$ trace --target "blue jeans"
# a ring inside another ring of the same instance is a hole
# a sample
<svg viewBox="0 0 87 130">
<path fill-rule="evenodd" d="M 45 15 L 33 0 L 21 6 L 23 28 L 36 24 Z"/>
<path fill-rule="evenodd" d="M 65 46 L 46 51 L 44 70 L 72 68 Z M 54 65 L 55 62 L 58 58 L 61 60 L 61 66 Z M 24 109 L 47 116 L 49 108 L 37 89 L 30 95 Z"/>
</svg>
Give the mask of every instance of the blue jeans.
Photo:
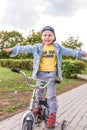
<svg viewBox="0 0 87 130">
<path fill-rule="evenodd" d="M 57 106 L 56 95 L 56 86 L 55 82 L 52 82 L 47 86 L 46 91 L 46 95 L 47 101 L 49 108 L 49 112 L 55 114 L 56 114 L 57 110 Z M 39 78 L 46 81 L 55 80 L 56 76 L 56 72 L 38 72 L 38 78 Z M 38 100 L 42 99 L 44 91 L 44 89 L 37 89 L 36 95 Z M 40 85 L 38 81 L 36 85 Z"/>
</svg>

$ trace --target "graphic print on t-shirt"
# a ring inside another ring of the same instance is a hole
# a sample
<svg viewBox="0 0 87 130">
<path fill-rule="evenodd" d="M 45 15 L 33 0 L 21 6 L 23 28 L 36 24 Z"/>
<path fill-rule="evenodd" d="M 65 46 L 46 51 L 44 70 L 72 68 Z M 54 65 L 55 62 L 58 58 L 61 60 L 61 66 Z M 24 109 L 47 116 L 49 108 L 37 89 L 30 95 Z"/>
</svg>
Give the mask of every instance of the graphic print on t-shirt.
<svg viewBox="0 0 87 130">
<path fill-rule="evenodd" d="M 44 45 L 42 52 L 42 55 L 39 68 L 40 71 L 56 71 L 56 61 L 57 63 L 56 57 L 56 53 L 53 45 L 48 46 Z"/>
<path fill-rule="evenodd" d="M 42 53 L 42 57 L 47 58 L 53 58 L 55 54 L 55 51 L 53 50 L 49 50 L 47 51 L 43 51 Z"/>
</svg>

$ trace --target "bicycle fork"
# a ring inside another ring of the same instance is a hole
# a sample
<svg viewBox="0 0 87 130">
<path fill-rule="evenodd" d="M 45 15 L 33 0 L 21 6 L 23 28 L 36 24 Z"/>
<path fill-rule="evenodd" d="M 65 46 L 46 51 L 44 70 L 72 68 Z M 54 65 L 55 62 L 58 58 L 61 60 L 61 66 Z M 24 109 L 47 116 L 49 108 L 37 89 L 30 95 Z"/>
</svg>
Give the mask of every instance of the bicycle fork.
<svg viewBox="0 0 87 130">
<path fill-rule="evenodd" d="M 25 122 L 30 122 L 28 121 L 32 122 L 32 127 L 34 127 L 35 123 L 35 118 L 33 112 L 32 112 L 34 105 L 35 100 L 36 88 L 33 90 L 33 93 L 30 101 L 29 110 L 23 115 L 21 123 L 21 130 L 23 130 L 23 127 Z"/>
</svg>

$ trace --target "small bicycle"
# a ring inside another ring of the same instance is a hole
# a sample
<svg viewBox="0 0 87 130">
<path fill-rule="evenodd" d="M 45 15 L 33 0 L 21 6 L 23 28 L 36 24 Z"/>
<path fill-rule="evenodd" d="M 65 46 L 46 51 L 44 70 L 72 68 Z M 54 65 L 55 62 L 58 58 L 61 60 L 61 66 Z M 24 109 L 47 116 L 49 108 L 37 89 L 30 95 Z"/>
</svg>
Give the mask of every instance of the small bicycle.
<svg viewBox="0 0 87 130">
<path fill-rule="evenodd" d="M 33 78 L 29 76 L 23 71 L 16 69 L 12 69 L 13 72 L 19 73 L 23 75 L 25 79 L 27 84 L 29 87 L 33 87 L 34 89 L 33 88 L 33 93 L 30 101 L 29 110 L 23 115 L 21 125 L 21 130 L 34 130 L 36 124 L 40 124 L 43 120 L 46 126 L 46 124 L 49 114 L 49 107 L 47 103 L 47 99 L 46 98 L 41 100 L 38 102 L 36 99 L 36 91 L 38 87 L 41 89 L 45 88 L 52 82 L 60 83 L 60 81 L 58 80 L 55 81 L 51 80 L 53 81 L 48 81 L 48 82 L 37 78 Z M 38 109 L 35 107 L 38 105 L 36 104 L 41 105 L 42 109 L 42 111 L 40 112 L 37 113 L 39 114 L 34 114 L 33 111 L 34 110 Z M 63 124 L 61 124 L 57 122 L 56 122 L 59 126 L 60 124 L 61 130 L 63 130 L 67 127 L 66 126 L 67 123 L 65 119 L 62 123 Z M 40 86 L 36 86 L 36 81 L 39 81 L 40 82 Z"/>
</svg>

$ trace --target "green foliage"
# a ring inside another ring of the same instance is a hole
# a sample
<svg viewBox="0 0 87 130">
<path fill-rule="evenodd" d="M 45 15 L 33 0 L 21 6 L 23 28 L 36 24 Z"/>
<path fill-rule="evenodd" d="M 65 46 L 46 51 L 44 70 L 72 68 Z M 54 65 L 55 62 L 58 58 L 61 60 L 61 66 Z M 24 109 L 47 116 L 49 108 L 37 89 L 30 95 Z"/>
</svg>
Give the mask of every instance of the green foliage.
<svg viewBox="0 0 87 130">
<path fill-rule="evenodd" d="M 85 74 L 87 75 L 87 62 L 85 63 L 86 65 L 85 70 L 81 70 L 83 71 L 80 73 Z"/>
<path fill-rule="evenodd" d="M 82 61 L 78 60 L 63 60 L 62 65 L 62 69 L 63 77 L 68 78 L 76 78 L 76 76 L 77 74 L 82 72 L 85 68 L 86 67 L 86 63 Z M 16 68 L 20 69 L 33 70 L 33 59 L 29 59 L 23 60 L 24 59 L 19 60 L 15 59 L 3 59 L 1 60 L 0 61 L 0 66 L 10 68 Z"/>
<path fill-rule="evenodd" d="M 19 54 L 15 57 L 13 58 L 16 59 L 33 59 L 33 54 L 29 53 L 23 53 Z"/>
<path fill-rule="evenodd" d="M 2 31 L 0 33 L 0 57 L 3 58 L 9 58 L 10 54 L 11 53 L 6 53 L 2 51 L 2 48 L 7 48 L 15 46 L 17 43 L 20 43 L 20 45 L 33 45 L 37 43 L 41 43 L 42 42 L 41 39 L 41 32 L 36 32 L 33 30 L 32 29 L 30 34 L 29 32 L 29 36 L 26 38 L 23 37 L 22 34 L 18 33 L 20 32 L 14 31 L 9 32 L 5 31 L 6 32 Z M 16 57 L 16 59 L 22 59 L 29 58 L 33 58 L 33 55 L 31 54 L 27 54 L 23 53 L 25 54 L 21 54 Z"/>
<path fill-rule="evenodd" d="M 1 59 L 0 62 L 0 66 L 10 68 L 18 68 L 23 69 L 32 70 L 33 68 L 33 60 L 31 59 L 25 59 L 27 60 L 19 59 L 21 60 L 15 59 Z"/>
<path fill-rule="evenodd" d="M 27 37 L 26 42 L 32 45 L 33 45 L 37 43 L 41 43 L 42 42 L 41 37 L 41 32 L 36 32 L 33 30 L 31 30 L 31 34 Z"/>
<path fill-rule="evenodd" d="M 85 62 L 78 60 L 63 60 L 62 65 L 62 69 L 63 77 L 68 78 L 76 78 L 77 74 L 80 73 L 81 73 L 81 71 L 85 69 L 86 65 Z"/>
<path fill-rule="evenodd" d="M 2 51 L 2 48 L 7 48 L 15 46 L 17 43 L 20 43 L 20 45 L 33 45 L 37 43 L 41 43 L 42 41 L 41 37 L 41 33 L 40 31 L 36 32 L 32 29 L 29 33 L 29 37 L 28 35 L 25 39 L 20 33 L 16 31 L 6 32 L 8 31 L 1 31 L 0 34 L 0 58 L 9 58 L 10 54 L 11 53 L 6 53 Z M 82 45 L 83 45 L 82 42 L 79 41 L 78 36 L 75 40 L 75 38 L 71 36 L 64 42 L 62 40 L 62 45 L 65 47 L 75 49 L 81 49 Z M 22 59 L 31 58 L 29 59 L 33 58 L 33 55 L 32 54 L 28 54 L 22 53 L 24 54 L 18 54 L 20 55 L 16 56 L 16 59 Z M 64 57 L 65 59 L 67 58 L 65 57 Z M 72 59 L 74 59 L 73 56 Z"/>
<path fill-rule="evenodd" d="M 75 38 L 71 36 L 66 40 L 65 41 L 64 43 L 62 40 L 62 45 L 67 48 L 76 49 L 80 49 L 80 51 L 83 44 L 81 41 L 80 42 L 78 36 L 75 40 Z"/>
<path fill-rule="evenodd" d="M 12 47 L 18 43 L 18 42 L 22 42 L 24 38 L 23 38 L 22 34 L 18 33 L 20 32 L 14 31 L 9 32 L 5 31 L 6 32 L 2 31 L 0 33 L 0 50 L 2 50 L 2 48 L 7 48 Z M 0 51 L 0 57 L 3 58 L 8 58 L 10 54 L 8 53 L 7 53 Z"/>
<path fill-rule="evenodd" d="M 63 42 L 62 40 L 61 44 L 62 42 L 62 46 L 65 46 L 63 47 L 79 50 L 77 49 L 83 50 L 81 49 L 83 44 L 81 41 L 80 42 L 78 37 L 76 38 L 75 38 L 71 36 L 68 38 L 68 39 Z M 70 59 L 75 59 L 75 57 L 72 57 L 68 56 L 67 58 Z M 63 56 L 63 59 L 66 59 L 66 57 L 67 56 Z"/>
</svg>

